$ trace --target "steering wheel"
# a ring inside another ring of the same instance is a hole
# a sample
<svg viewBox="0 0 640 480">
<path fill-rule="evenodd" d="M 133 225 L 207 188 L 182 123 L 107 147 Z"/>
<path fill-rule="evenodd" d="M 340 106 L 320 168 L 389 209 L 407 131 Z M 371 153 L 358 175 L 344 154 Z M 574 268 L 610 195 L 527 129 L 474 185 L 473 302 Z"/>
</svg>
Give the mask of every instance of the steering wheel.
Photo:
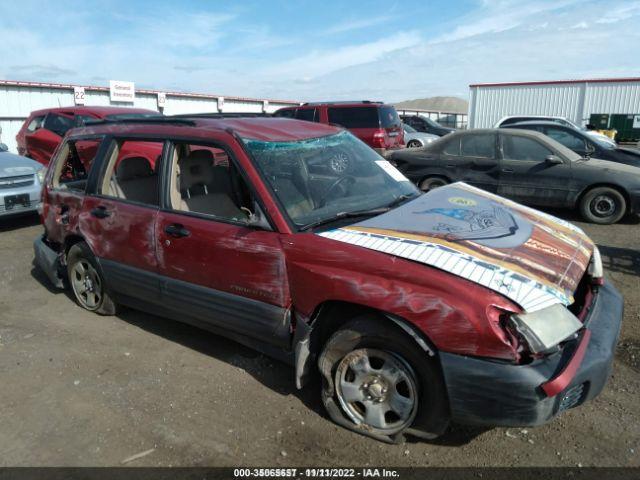
<svg viewBox="0 0 640 480">
<path fill-rule="evenodd" d="M 355 178 L 352 176 L 343 176 L 335 180 L 327 189 L 322 197 L 319 201 L 319 207 L 325 206 L 328 199 L 333 192 L 335 190 L 344 183 L 348 181 L 351 186 L 355 183 Z"/>
</svg>

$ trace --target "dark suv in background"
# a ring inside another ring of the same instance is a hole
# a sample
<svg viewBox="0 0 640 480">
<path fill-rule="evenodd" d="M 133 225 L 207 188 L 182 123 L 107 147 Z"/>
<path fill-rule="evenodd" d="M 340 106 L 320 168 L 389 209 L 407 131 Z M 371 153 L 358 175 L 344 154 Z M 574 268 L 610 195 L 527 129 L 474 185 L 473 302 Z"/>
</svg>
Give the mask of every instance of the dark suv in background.
<svg viewBox="0 0 640 480">
<path fill-rule="evenodd" d="M 431 119 L 420 115 L 401 115 L 400 117 L 403 122 L 419 132 L 427 133 L 439 136 L 443 136 L 456 130 L 452 128 L 443 126 Z"/>
<path fill-rule="evenodd" d="M 275 112 L 274 117 L 284 117 L 335 125 L 346 128 L 368 145 L 384 156 L 391 150 L 399 149 L 404 147 L 404 135 L 400 119 L 394 107 L 380 102 L 375 102 L 365 101 L 331 102 L 306 103 L 298 107 L 286 107 Z"/>
</svg>

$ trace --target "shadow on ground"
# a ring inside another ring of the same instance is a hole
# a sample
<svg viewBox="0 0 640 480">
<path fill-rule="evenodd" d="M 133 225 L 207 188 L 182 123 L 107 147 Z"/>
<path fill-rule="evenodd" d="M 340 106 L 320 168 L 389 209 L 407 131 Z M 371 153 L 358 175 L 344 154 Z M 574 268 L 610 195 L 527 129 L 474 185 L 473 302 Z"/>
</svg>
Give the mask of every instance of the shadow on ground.
<svg viewBox="0 0 640 480">
<path fill-rule="evenodd" d="M 21 214 L 13 216 L 5 217 L 0 217 L 0 232 L 5 232 L 38 225 L 41 222 L 37 213 L 30 213 L 28 214 Z"/>
<path fill-rule="evenodd" d="M 640 238 L 638 249 L 623 248 L 600 245 L 598 247 L 601 253 L 603 265 L 607 271 L 622 273 L 629 275 L 640 276 Z"/>
</svg>

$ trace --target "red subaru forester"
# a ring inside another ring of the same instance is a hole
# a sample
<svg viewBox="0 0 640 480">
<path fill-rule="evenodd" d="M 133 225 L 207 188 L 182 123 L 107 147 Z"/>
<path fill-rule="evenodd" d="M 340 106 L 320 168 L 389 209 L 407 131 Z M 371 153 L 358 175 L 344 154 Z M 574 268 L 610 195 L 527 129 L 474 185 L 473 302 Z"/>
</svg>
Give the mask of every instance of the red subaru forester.
<svg viewBox="0 0 640 480">
<path fill-rule="evenodd" d="M 598 395 L 608 378 L 622 318 L 622 298 L 604 279 L 599 251 L 582 231 L 571 224 L 459 182 L 423 195 L 395 168 L 349 132 L 332 126 L 283 118 L 164 118 L 104 123 L 70 131 L 58 149 L 46 176 L 42 217 L 45 233 L 35 241 L 36 261 L 57 287 L 70 287 L 80 307 L 101 314 L 115 314 L 121 304 L 199 326 L 248 345 L 293 365 L 299 389 L 317 368 L 322 381 L 321 396 L 330 417 L 342 426 L 384 441 L 400 441 L 405 433 L 427 439 L 443 434 L 449 422 L 511 426 L 537 425 Z M 121 155 L 141 143 L 155 145 L 163 153 L 153 165 L 145 158 Z M 97 153 L 90 162 L 80 160 L 77 145 L 89 142 Z M 338 153 L 348 158 L 348 168 L 338 173 L 329 162 Z"/>
</svg>

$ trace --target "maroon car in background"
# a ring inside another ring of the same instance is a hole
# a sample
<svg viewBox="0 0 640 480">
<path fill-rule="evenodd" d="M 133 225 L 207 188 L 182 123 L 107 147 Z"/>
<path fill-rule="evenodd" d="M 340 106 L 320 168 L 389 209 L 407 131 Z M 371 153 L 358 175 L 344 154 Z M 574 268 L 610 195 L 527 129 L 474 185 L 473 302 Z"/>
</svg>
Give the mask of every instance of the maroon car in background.
<svg viewBox="0 0 640 480">
<path fill-rule="evenodd" d="M 396 150 L 404 147 L 404 134 L 401 121 L 394 107 L 380 102 L 374 102 L 366 101 L 325 102 L 306 103 L 298 107 L 287 107 L 280 109 L 273 114 L 277 117 L 284 117 L 335 125 L 346 128 L 362 141 L 384 156 L 390 151 Z"/>
<path fill-rule="evenodd" d="M 73 106 L 75 107 L 53 108 L 33 111 L 26 120 L 16 136 L 17 145 L 19 154 L 33 159 L 46 166 L 47 166 L 53 153 L 68 130 L 91 120 L 110 120 L 127 118 L 160 116 L 158 112 L 152 110 L 124 107 L 88 106 Z M 88 156 L 96 152 L 88 152 Z"/>
<path fill-rule="evenodd" d="M 605 278 L 598 248 L 577 226 L 461 182 L 422 194 L 404 175 L 348 131 L 328 125 L 283 118 L 162 118 L 92 125 L 69 132 L 55 154 L 44 183 L 42 217 L 45 233 L 34 241 L 36 263 L 57 287 L 69 287 L 79 306 L 102 315 L 115 314 L 121 304 L 202 327 L 248 345 L 294 366 L 296 385 L 301 388 L 314 370 L 322 378 L 321 399 L 330 417 L 340 425 L 383 441 L 400 441 L 404 434 L 431 439 L 443 433 L 451 420 L 467 424 L 515 426 L 538 425 L 598 395 L 607 381 L 621 324 L 623 299 Z M 139 157 L 122 158 L 121 152 L 143 143 L 163 151 L 153 168 Z M 346 171 L 336 170 L 332 164 L 336 150 L 350 159 Z M 92 159 L 80 160 L 77 145 L 93 141 Z"/>
</svg>

